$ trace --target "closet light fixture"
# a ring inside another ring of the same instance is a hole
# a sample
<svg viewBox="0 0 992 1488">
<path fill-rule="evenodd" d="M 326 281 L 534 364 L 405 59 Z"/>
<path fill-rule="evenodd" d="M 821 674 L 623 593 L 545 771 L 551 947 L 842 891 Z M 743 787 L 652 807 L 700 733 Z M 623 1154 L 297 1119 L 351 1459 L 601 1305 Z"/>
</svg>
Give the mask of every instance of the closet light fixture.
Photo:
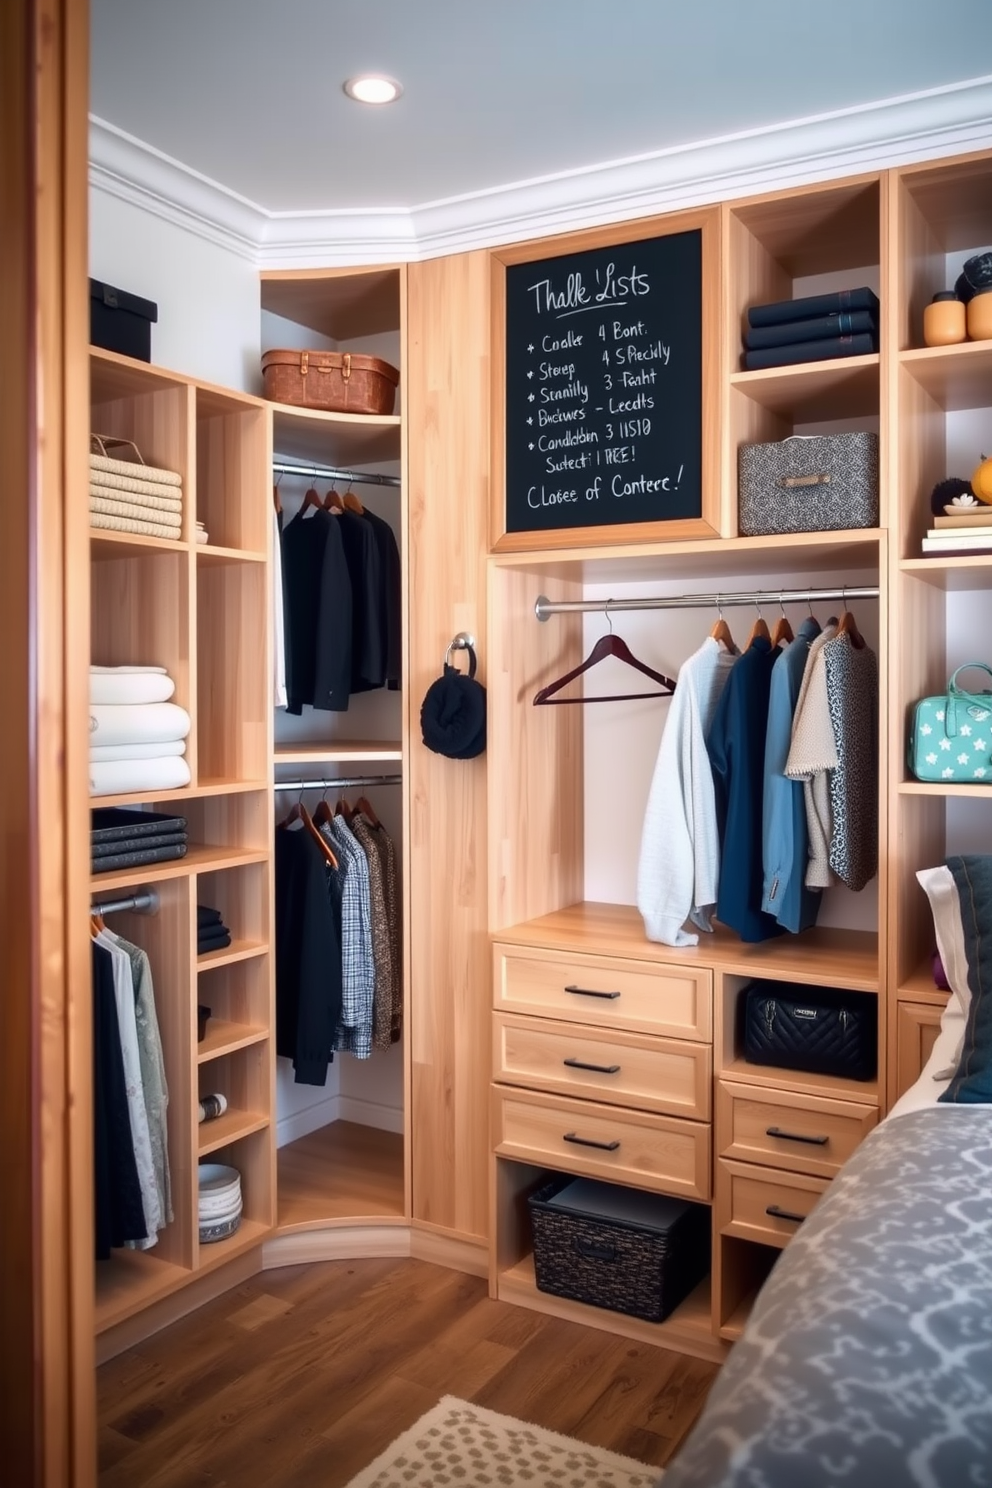
<svg viewBox="0 0 992 1488">
<path fill-rule="evenodd" d="M 387 104 L 396 100 L 403 92 L 402 86 L 395 80 L 381 75 L 362 75 L 347 80 L 343 86 L 345 93 L 353 100 L 370 104 Z"/>
</svg>

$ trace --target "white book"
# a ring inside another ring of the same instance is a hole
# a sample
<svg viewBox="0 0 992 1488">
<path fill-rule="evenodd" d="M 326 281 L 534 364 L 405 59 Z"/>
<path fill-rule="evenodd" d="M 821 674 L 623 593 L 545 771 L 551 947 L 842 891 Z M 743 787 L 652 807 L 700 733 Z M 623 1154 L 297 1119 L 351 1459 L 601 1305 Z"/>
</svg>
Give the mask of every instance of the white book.
<svg viewBox="0 0 992 1488">
<path fill-rule="evenodd" d="M 924 538 L 922 544 L 922 551 L 926 553 L 963 554 L 992 552 L 992 531 L 986 537 L 971 536 L 950 542 L 943 541 L 931 538 Z"/>
</svg>

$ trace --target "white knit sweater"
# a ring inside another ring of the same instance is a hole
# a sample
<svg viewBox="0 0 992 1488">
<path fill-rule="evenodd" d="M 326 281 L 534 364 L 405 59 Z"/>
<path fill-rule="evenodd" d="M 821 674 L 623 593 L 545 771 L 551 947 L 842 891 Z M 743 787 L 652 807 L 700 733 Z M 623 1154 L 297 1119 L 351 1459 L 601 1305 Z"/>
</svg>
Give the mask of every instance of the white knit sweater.
<svg viewBox="0 0 992 1488">
<path fill-rule="evenodd" d="M 716 901 L 719 872 L 719 841 L 713 780 L 705 739 L 716 706 L 737 657 L 709 636 L 699 649 L 682 664 L 661 741 L 645 815 L 638 871 L 637 902 L 649 940 L 675 946 L 696 946 L 699 937 L 681 928 L 688 919 L 703 930 L 711 930 L 710 916 Z"/>
</svg>

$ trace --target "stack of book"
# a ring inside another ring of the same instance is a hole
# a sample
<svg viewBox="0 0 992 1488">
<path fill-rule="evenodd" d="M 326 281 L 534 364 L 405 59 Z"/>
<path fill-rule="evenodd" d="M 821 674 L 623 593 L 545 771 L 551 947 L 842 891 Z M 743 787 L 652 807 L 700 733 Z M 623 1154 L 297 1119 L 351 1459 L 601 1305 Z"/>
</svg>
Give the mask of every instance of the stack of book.
<svg viewBox="0 0 992 1488">
<path fill-rule="evenodd" d="M 928 531 L 922 543 L 923 554 L 942 554 L 946 555 L 992 553 L 992 506 L 984 504 L 976 508 L 964 509 L 957 513 L 934 517 L 934 524 Z"/>
<path fill-rule="evenodd" d="M 878 351 L 878 298 L 870 288 L 863 287 L 751 307 L 747 310 L 747 325 L 744 331 L 742 365 L 745 371 L 798 363 L 868 354 Z"/>
<path fill-rule="evenodd" d="M 187 821 L 185 817 L 147 811 L 118 808 L 96 808 L 91 811 L 91 870 L 93 874 L 178 859 L 185 856 L 188 850 Z"/>
</svg>

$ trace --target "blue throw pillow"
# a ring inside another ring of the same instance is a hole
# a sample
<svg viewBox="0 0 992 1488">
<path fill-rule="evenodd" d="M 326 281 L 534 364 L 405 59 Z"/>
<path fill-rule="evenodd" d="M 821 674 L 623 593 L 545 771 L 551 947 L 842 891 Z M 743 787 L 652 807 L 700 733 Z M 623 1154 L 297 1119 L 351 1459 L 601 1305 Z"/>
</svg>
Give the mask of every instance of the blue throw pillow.
<svg viewBox="0 0 992 1488">
<path fill-rule="evenodd" d="M 938 1099 L 943 1102 L 970 1103 L 992 1103 L 992 854 L 952 856 L 945 861 L 953 876 L 959 899 L 968 968 L 968 982 L 972 994 L 959 1064 L 948 1088 Z"/>
</svg>

